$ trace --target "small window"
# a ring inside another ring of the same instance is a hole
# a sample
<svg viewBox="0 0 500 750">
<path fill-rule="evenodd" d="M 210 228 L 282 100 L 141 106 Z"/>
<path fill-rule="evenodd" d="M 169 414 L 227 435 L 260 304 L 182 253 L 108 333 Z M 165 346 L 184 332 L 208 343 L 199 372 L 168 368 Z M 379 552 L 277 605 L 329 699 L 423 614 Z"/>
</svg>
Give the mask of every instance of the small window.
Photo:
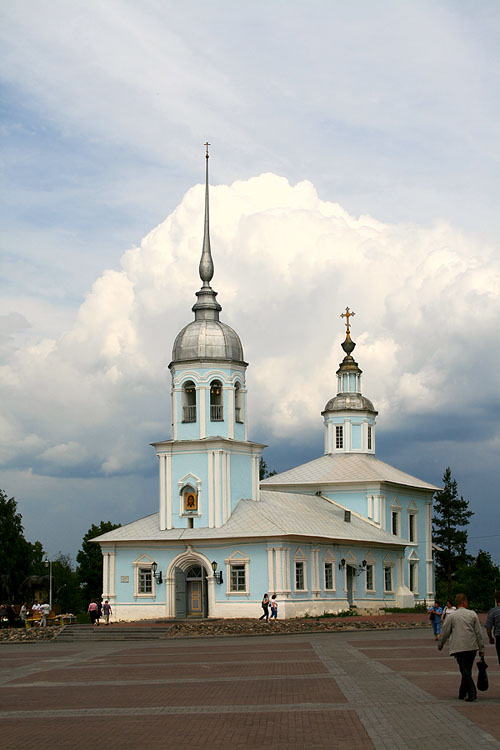
<svg viewBox="0 0 500 750">
<path fill-rule="evenodd" d="M 138 594 L 152 594 L 152 573 L 150 568 L 140 568 L 138 574 Z"/>
<path fill-rule="evenodd" d="M 392 573 L 392 566 L 384 566 L 384 592 L 393 592 Z"/>
<path fill-rule="evenodd" d="M 234 564 L 230 564 L 230 591 L 235 592 L 242 592 L 246 591 L 246 567 L 244 564 L 240 565 Z"/>
<path fill-rule="evenodd" d="M 374 565 L 369 563 L 366 567 L 366 591 L 372 591 L 375 589 L 374 584 Z"/>
<path fill-rule="evenodd" d="M 336 449 L 343 449 L 344 445 L 343 440 L 343 425 L 336 425 L 335 432 Z"/>
<path fill-rule="evenodd" d="M 413 562 L 410 562 L 409 569 L 409 589 L 415 594 L 418 590 L 418 574 L 417 576 L 418 570 L 417 563 Z"/>
<path fill-rule="evenodd" d="M 409 533 L 408 537 L 410 542 L 417 542 L 416 525 L 416 516 L 414 513 L 410 513 L 408 518 L 409 528 Z"/>
<path fill-rule="evenodd" d="M 295 562 L 295 589 L 299 591 L 305 590 L 305 583 L 304 566 L 304 562 Z"/>
<path fill-rule="evenodd" d="M 399 536 L 399 523 L 400 515 L 399 511 L 392 511 L 391 516 L 391 524 L 392 534 L 398 536 Z"/>
<path fill-rule="evenodd" d="M 372 426 L 370 425 L 368 425 L 367 444 L 368 450 L 372 450 Z"/>
<path fill-rule="evenodd" d="M 330 561 L 324 564 L 325 586 L 325 590 L 334 590 L 333 579 L 333 565 Z"/>
</svg>

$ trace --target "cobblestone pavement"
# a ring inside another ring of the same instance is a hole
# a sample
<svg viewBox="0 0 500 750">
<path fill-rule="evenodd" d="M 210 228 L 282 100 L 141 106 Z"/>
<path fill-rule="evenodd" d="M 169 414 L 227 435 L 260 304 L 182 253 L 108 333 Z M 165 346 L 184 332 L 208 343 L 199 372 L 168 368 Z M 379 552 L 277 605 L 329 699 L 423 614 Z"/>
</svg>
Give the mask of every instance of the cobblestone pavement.
<svg viewBox="0 0 500 750">
<path fill-rule="evenodd" d="M 457 699 L 459 676 L 455 661 L 443 653 L 438 653 L 430 631 L 368 631 L 269 637 L 189 639 L 172 641 L 71 643 L 49 642 L 0 645 L 0 727 L 3 747 L 27 750 L 45 748 L 145 748 L 175 750 L 232 748 L 314 749 L 433 749 L 500 748 L 500 670 L 493 647 L 488 646 L 490 689 L 470 705 Z"/>
</svg>

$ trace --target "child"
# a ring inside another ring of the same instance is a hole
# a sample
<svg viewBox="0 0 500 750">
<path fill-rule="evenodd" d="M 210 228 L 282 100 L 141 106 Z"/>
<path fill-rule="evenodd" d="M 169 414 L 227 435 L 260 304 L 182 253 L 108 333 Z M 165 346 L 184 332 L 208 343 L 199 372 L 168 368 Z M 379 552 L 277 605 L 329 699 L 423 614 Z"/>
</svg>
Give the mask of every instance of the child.
<svg viewBox="0 0 500 750">
<path fill-rule="evenodd" d="M 272 595 L 270 606 L 271 604 L 271 621 L 272 621 L 274 617 L 275 621 L 277 619 L 278 609 L 278 604 L 276 598 L 276 594 Z"/>
<path fill-rule="evenodd" d="M 109 619 L 112 612 L 111 606 L 108 601 L 109 600 L 105 600 L 105 602 L 103 606 L 103 612 L 105 620 L 105 624 L 109 626 Z"/>
</svg>

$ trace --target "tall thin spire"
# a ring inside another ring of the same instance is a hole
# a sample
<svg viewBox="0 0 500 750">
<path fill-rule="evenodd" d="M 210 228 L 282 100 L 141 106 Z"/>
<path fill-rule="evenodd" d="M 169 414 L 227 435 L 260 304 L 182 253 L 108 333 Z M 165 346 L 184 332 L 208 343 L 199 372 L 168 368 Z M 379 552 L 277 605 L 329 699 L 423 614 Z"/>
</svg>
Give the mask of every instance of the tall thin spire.
<svg viewBox="0 0 500 750">
<path fill-rule="evenodd" d="M 204 287 L 209 286 L 214 274 L 214 267 L 211 252 L 209 226 L 209 193 L 208 170 L 208 163 L 209 155 L 208 148 L 210 144 L 206 141 L 205 145 L 206 149 L 206 174 L 205 197 L 205 205 L 204 234 L 202 252 L 199 267 L 199 273 Z"/>
<path fill-rule="evenodd" d="M 217 293 L 211 288 L 210 283 L 214 274 L 214 266 L 211 252 L 209 226 L 209 193 L 208 170 L 208 161 L 209 157 L 208 148 L 210 144 L 205 142 L 206 154 L 205 212 L 204 225 L 204 233 L 202 251 L 199 267 L 199 274 L 202 281 L 202 288 L 196 294 L 198 300 L 192 308 L 195 313 L 195 320 L 206 319 L 211 319 L 218 320 L 221 307 L 216 300 Z"/>
</svg>

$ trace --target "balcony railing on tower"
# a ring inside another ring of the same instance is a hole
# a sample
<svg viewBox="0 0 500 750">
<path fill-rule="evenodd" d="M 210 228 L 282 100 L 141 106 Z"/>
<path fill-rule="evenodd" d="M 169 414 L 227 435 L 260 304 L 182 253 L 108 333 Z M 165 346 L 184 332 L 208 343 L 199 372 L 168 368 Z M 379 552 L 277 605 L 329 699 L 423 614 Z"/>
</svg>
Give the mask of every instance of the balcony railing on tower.
<svg viewBox="0 0 500 750">
<path fill-rule="evenodd" d="M 188 405 L 183 407 L 183 422 L 196 422 L 196 405 Z"/>
<path fill-rule="evenodd" d="M 211 421 L 223 421 L 223 405 L 211 405 L 210 408 L 210 417 Z"/>
</svg>

